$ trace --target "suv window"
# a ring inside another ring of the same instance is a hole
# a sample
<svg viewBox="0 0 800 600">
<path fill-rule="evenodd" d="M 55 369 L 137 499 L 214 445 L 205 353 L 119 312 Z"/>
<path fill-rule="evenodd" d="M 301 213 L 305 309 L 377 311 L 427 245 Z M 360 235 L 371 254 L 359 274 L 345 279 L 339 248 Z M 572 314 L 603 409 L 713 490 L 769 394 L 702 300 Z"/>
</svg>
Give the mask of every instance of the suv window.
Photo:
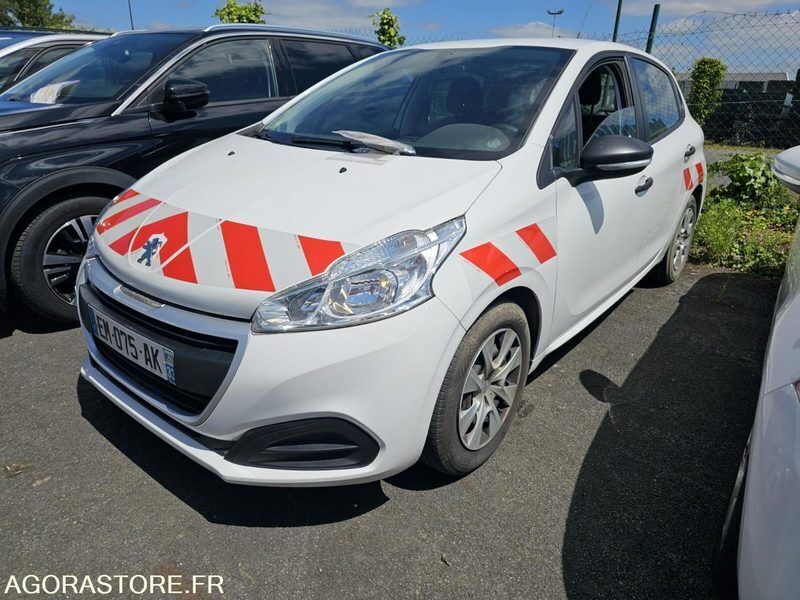
<svg viewBox="0 0 800 600">
<path fill-rule="evenodd" d="M 298 94 L 337 71 L 355 62 L 353 57 L 345 44 L 312 41 L 296 39 L 286 39 L 282 40 L 294 77 Z"/>
<path fill-rule="evenodd" d="M 634 58 L 632 62 L 642 99 L 646 125 L 646 141 L 652 141 L 672 128 L 680 120 L 680 112 L 677 99 L 670 76 L 660 68 L 650 63 Z"/>
<path fill-rule="evenodd" d="M 374 46 L 370 46 L 357 44 L 351 44 L 350 48 L 355 55 L 357 60 L 364 59 L 379 53 L 383 50 L 380 48 Z"/>
<path fill-rule="evenodd" d="M 75 51 L 80 46 L 61 46 L 48 49 L 38 55 L 30 64 L 27 68 L 25 74 L 29 76 L 59 59 Z"/>
<path fill-rule="evenodd" d="M 12 53 L 0 58 L 0 88 L 4 87 L 11 84 L 21 70 L 36 52 L 34 48 L 27 48 Z"/>
<path fill-rule="evenodd" d="M 199 50 L 178 67 L 171 75 L 204 83 L 209 88 L 209 104 L 217 102 L 258 99 L 278 96 L 274 70 L 271 58 L 268 41 L 264 39 L 243 39 L 214 43 Z"/>
</svg>

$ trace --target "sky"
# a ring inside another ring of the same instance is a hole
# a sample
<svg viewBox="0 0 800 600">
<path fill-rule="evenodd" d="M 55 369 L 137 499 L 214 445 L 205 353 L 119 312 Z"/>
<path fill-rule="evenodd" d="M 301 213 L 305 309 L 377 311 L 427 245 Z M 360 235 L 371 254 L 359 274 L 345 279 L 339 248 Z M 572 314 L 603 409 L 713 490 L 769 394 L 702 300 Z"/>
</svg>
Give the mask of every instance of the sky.
<svg viewBox="0 0 800 600">
<path fill-rule="evenodd" d="M 269 24 L 366 33 L 371 31 L 369 14 L 388 5 L 399 16 L 402 32 L 413 42 L 485 37 L 542 36 L 551 34 L 552 21 L 546 10 L 564 9 L 564 14 L 556 18 L 556 34 L 575 36 L 579 30 L 594 37 L 612 32 L 617 0 L 296 0 L 263 0 L 262 4 L 271 14 L 266 17 Z M 179 26 L 202 26 L 216 22 L 211 13 L 225 0 L 131 0 L 135 28 L 149 29 Z M 723 4 L 717 0 L 663 0 L 661 4 L 661 24 L 704 11 L 724 10 L 737 13 L 771 10 L 797 10 L 798 6 L 774 0 L 727 0 Z M 118 30 L 130 28 L 127 0 L 53 0 L 53 4 L 76 16 L 82 26 Z M 653 1 L 649 0 L 624 0 L 621 31 L 646 30 L 649 24 Z"/>
</svg>

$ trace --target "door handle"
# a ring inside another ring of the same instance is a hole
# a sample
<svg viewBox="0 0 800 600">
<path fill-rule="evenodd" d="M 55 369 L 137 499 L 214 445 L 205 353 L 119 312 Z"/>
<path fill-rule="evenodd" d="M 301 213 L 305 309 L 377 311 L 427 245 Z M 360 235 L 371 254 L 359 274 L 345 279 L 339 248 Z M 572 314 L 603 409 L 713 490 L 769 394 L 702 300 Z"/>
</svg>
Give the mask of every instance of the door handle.
<svg viewBox="0 0 800 600">
<path fill-rule="evenodd" d="M 684 154 L 684 160 L 688 160 L 689 158 L 695 154 L 696 150 L 694 146 L 690 144 L 691 145 L 688 145 Z"/>
<path fill-rule="evenodd" d="M 648 190 L 652 186 L 654 182 L 651 177 L 647 177 L 643 183 L 639 185 L 635 188 L 635 194 L 641 194 Z"/>
</svg>

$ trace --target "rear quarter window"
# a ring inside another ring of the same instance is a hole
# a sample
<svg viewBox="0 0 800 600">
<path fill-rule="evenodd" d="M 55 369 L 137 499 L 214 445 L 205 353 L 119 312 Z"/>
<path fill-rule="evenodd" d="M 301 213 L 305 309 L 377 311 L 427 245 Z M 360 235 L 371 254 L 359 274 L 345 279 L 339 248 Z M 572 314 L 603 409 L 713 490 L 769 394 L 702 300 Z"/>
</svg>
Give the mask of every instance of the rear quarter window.
<svg viewBox="0 0 800 600">
<path fill-rule="evenodd" d="M 358 61 L 369 57 L 384 51 L 378 47 L 358 44 L 351 44 L 350 48 Z"/>
</svg>

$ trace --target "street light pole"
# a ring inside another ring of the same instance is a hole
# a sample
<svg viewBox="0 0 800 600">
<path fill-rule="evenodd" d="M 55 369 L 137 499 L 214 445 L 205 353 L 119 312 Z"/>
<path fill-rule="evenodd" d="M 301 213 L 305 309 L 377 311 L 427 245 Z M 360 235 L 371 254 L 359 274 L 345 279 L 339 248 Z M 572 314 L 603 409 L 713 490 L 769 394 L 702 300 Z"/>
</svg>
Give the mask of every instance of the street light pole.
<svg viewBox="0 0 800 600">
<path fill-rule="evenodd" d="M 551 10 L 547 9 L 547 14 L 552 16 L 553 18 L 552 24 L 551 37 L 555 37 L 554 34 L 555 27 L 556 17 L 564 13 L 564 9 Z"/>
<path fill-rule="evenodd" d="M 132 13 L 131 0 L 127 0 L 128 7 L 129 11 L 129 15 L 131 31 L 135 29 L 134 24 Z"/>
</svg>

